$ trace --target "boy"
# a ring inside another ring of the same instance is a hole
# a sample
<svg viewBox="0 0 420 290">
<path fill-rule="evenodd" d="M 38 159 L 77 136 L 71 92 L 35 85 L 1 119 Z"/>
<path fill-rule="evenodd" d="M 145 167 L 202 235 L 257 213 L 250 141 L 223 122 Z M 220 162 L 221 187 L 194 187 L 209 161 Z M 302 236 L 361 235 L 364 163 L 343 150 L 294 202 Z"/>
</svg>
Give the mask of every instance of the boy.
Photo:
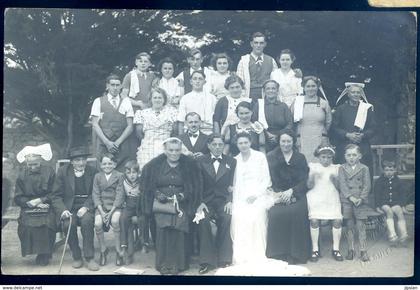
<svg viewBox="0 0 420 290">
<path fill-rule="evenodd" d="M 386 215 L 386 225 L 388 232 L 388 237 L 391 244 L 395 244 L 397 242 L 404 244 L 407 240 L 408 236 L 406 223 L 403 211 L 403 208 L 406 204 L 406 189 L 403 183 L 399 178 L 397 174 L 395 161 L 384 160 L 382 163 L 383 169 L 383 174 L 375 181 L 374 191 L 376 207 L 377 211 Z M 397 230 L 399 234 L 399 238 L 397 235 L 394 223 L 394 214 L 397 218 Z"/>
<path fill-rule="evenodd" d="M 215 107 L 217 100 L 215 96 L 203 90 L 206 78 L 204 72 L 200 71 L 194 71 L 191 76 L 192 92 L 188 93 L 181 98 L 180 103 L 178 115 L 179 127 L 179 135 L 182 135 L 184 132 L 184 123 L 186 115 L 190 112 L 195 112 L 199 114 L 202 121 L 202 125 L 201 129 L 203 133 L 208 134 L 213 133 L 213 116 Z"/>
<path fill-rule="evenodd" d="M 137 217 L 138 224 L 140 229 L 143 230 L 143 226 L 141 223 L 141 219 L 140 215 L 142 211 L 141 210 L 142 203 L 141 202 L 141 193 L 139 185 L 139 178 L 140 172 L 138 164 L 135 160 L 129 160 L 125 165 L 125 175 L 123 183 L 124 190 L 126 198 L 125 201 L 125 206 L 122 210 L 120 221 L 120 228 L 121 246 L 123 253 L 123 263 L 127 265 L 131 264 L 133 260 L 134 249 L 132 233 L 130 232 L 132 223 L 132 217 Z"/>
<path fill-rule="evenodd" d="M 139 109 L 143 109 L 149 107 L 149 102 L 150 94 L 153 82 L 156 77 L 154 73 L 149 71 L 152 64 L 150 55 L 145 52 L 140 52 L 136 57 L 135 63 L 136 67 L 124 77 L 122 85 L 123 89 L 121 94 L 123 98 L 129 96 L 131 103 L 135 110 Z"/>
</svg>

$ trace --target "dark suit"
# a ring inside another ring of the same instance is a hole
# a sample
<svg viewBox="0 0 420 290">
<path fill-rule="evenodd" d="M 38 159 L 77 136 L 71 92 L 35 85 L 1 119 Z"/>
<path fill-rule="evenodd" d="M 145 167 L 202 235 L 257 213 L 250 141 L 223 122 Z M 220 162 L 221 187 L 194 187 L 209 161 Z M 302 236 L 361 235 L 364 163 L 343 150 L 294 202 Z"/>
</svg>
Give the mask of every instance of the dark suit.
<svg viewBox="0 0 420 290">
<path fill-rule="evenodd" d="M 53 192 L 52 205 L 57 215 L 61 216 L 61 215 L 65 210 L 69 210 L 72 214 L 72 225 L 68 240 L 70 248 L 72 252 L 73 259 L 80 260 L 82 257 L 77 234 L 77 226 L 80 225 L 83 239 L 83 250 L 85 259 L 90 261 L 94 256 L 94 207 L 92 197 L 93 180 L 96 173 L 96 169 L 90 166 L 86 166 L 85 171 L 83 176 L 84 180 L 84 196 L 75 197 L 80 193 L 75 192 L 76 184 L 76 178 L 73 166 L 70 164 L 59 168 L 56 177 L 53 188 Z M 85 207 L 89 209 L 81 218 L 77 217 L 77 212 L 81 207 Z M 63 226 L 63 230 L 66 234 L 69 226 L 69 219 L 65 219 Z M 84 203 L 75 204 L 76 199 L 84 199 Z"/>
<path fill-rule="evenodd" d="M 230 234 L 231 215 L 224 213 L 224 208 L 227 203 L 232 201 L 232 194 L 228 189 L 233 183 L 233 179 L 236 166 L 236 160 L 229 156 L 223 155 L 216 174 L 212 159 L 209 153 L 197 159 L 201 171 L 203 182 L 203 193 L 201 202 L 207 205 L 209 212 L 204 219 L 199 222 L 200 252 L 200 264 L 209 264 L 216 267 L 218 263 L 231 263 L 232 259 L 232 242 Z M 217 233 L 215 238 L 212 234 L 211 223 L 215 221 L 217 228 Z"/>
<path fill-rule="evenodd" d="M 200 132 L 198 137 L 194 146 L 191 143 L 190 136 L 189 138 L 188 133 L 185 133 L 179 136 L 180 139 L 187 148 L 190 151 L 194 153 L 201 152 L 204 154 L 208 154 L 209 150 L 207 146 L 208 135 L 204 134 L 205 133 Z"/>
</svg>

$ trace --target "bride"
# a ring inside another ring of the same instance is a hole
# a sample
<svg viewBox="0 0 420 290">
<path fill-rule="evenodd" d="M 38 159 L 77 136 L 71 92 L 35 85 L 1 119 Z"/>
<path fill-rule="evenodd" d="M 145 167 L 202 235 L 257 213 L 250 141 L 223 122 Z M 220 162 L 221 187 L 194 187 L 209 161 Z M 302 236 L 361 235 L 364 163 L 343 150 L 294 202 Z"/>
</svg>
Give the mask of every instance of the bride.
<svg viewBox="0 0 420 290">
<path fill-rule="evenodd" d="M 261 152 L 251 149 L 251 136 L 245 132 L 240 132 L 236 138 L 237 146 L 240 151 L 239 155 L 235 157 L 237 161 L 234 184 L 231 229 L 231 233 L 233 245 L 233 266 L 217 270 L 216 275 L 270 276 L 286 276 L 309 275 L 309 270 L 300 266 L 291 266 L 281 260 L 268 259 L 265 254 L 266 250 L 267 216 L 267 211 L 276 201 L 275 193 L 270 190 L 271 182 L 268 164 L 265 155 Z"/>
</svg>

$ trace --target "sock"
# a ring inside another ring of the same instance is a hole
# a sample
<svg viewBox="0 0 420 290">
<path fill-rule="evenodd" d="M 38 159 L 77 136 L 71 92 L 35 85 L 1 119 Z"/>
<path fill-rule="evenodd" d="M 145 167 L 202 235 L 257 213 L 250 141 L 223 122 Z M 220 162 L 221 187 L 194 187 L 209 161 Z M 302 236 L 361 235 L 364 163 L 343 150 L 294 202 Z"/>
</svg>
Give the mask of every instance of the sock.
<svg viewBox="0 0 420 290">
<path fill-rule="evenodd" d="M 386 221 L 386 223 L 389 235 L 389 239 L 393 238 L 397 236 L 396 233 L 394 223 L 394 219 L 392 218 L 387 218 Z"/>
<path fill-rule="evenodd" d="M 341 239 L 342 229 L 341 227 L 339 228 L 332 227 L 333 246 L 333 250 L 338 251 L 339 251 L 340 239 Z"/>
<path fill-rule="evenodd" d="M 310 231 L 312 243 L 312 250 L 315 251 L 319 251 L 318 247 L 319 233 L 319 227 L 317 228 L 312 228 L 311 226 Z"/>
</svg>

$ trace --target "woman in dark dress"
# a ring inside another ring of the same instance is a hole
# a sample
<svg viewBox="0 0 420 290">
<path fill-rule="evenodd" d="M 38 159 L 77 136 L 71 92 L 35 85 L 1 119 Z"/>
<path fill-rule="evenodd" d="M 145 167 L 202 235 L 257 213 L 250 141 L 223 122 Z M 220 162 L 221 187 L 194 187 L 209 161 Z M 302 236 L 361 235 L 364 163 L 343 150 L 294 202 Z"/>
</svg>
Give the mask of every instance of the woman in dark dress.
<svg viewBox="0 0 420 290">
<path fill-rule="evenodd" d="M 251 121 L 253 114 L 252 107 L 250 103 L 246 101 L 241 101 L 237 106 L 235 110 L 239 120 L 237 123 L 229 125 L 226 129 L 223 135 L 224 135 L 225 145 L 224 154 L 228 155 L 229 153 L 233 156 L 239 155 L 239 150 L 237 146 L 237 135 L 242 132 L 248 133 L 251 137 L 251 148 L 258 151 L 265 153 L 265 142 L 264 129 L 262 125 L 258 121 L 254 122 Z"/>
<path fill-rule="evenodd" d="M 279 98 L 279 84 L 274 80 L 268 80 L 263 85 L 263 99 L 254 100 L 253 104 L 254 118 L 262 124 L 265 130 L 266 150 L 267 153 L 276 148 L 278 144 L 279 133 L 284 129 L 293 129 L 293 119 L 292 114 L 287 104 L 280 101 Z"/>
<path fill-rule="evenodd" d="M 28 146 L 18 153 L 17 158 L 20 163 L 25 161 L 26 165 L 16 180 L 16 193 L 14 201 L 21 209 L 18 221 L 18 234 L 21 244 L 21 248 L 22 256 L 36 254 L 36 264 L 44 266 L 48 265 L 54 248 L 56 229 L 56 221 L 54 213 L 50 206 L 51 202 L 50 198 L 52 190 L 55 175 L 54 170 L 50 167 L 42 164 L 41 158 L 45 160 L 50 160 L 52 155 L 49 143 L 36 147 Z"/>
<path fill-rule="evenodd" d="M 188 240 L 187 236 L 190 231 L 190 223 L 200 200 L 202 185 L 201 179 L 198 168 L 193 159 L 181 154 L 182 146 L 182 141 L 173 137 L 168 139 L 164 143 L 165 153 L 158 156 L 145 165 L 142 176 L 141 181 L 145 191 L 145 210 L 146 214 L 153 215 L 156 225 L 156 268 L 161 274 L 170 275 L 175 275 L 184 270 L 188 269 Z M 158 202 L 161 204 L 176 204 L 176 214 L 165 213 L 155 207 Z"/>
<path fill-rule="evenodd" d="M 266 257 L 284 260 L 292 264 L 301 263 L 306 263 L 310 256 L 311 252 L 311 247 L 306 195 L 308 189 L 306 184 L 309 170 L 305 157 L 300 153 L 293 149 L 295 139 L 293 131 L 286 129 L 280 133 L 279 147 L 267 154 L 267 158 L 272 182 L 272 188 L 274 192 L 278 192 L 279 199 L 278 203 L 271 208 L 268 213 L 267 246 Z"/>
<path fill-rule="evenodd" d="M 331 128 L 335 142 L 337 154 L 336 155 L 338 163 L 345 163 L 344 156 L 344 148 L 349 144 L 353 143 L 359 145 L 362 154 L 361 163 L 365 164 L 369 168 L 371 177 L 373 177 L 373 161 L 372 152 L 370 146 L 370 141 L 375 133 L 375 121 L 373 107 L 367 100 L 363 90 L 365 84 L 361 83 L 345 83 L 346 88 L 342 93 L 337 100 L 337 105 L 346 94 L 348 99 L 342 104 L 337 107 L 333 115 L 332 125 Z"/>
</svg>

